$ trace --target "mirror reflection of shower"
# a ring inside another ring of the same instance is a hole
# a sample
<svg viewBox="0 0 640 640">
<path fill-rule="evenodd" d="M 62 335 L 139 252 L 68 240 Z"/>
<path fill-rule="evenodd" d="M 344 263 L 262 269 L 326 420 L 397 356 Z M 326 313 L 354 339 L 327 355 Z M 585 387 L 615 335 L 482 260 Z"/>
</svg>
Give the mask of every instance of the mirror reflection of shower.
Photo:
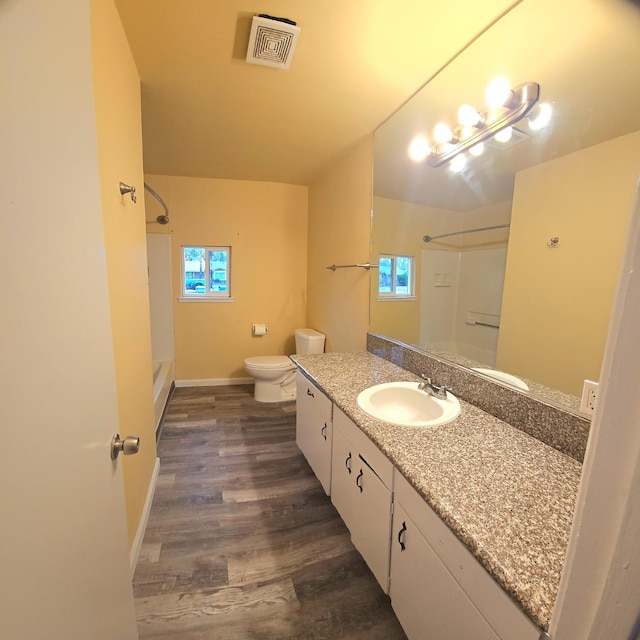
<svg viewBox="0 0 640 640">
<path fill-rule="evenodd" d="M 144 188 L 160 203 L 163 208 L 165 213 L 157 217 L 155 221 L 156 222 L 162 225 L 168 224 L 170 220 L 169 217 L 169 211 L 167 205 L 157 192 L 150 187 L 147 183 L 144 183 Z"/>
</svg>

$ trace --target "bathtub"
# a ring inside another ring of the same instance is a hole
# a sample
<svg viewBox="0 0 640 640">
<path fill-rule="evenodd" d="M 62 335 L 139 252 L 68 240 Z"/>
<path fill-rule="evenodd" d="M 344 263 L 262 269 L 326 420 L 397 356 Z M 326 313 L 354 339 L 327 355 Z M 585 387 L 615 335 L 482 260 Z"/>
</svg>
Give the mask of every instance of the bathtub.
<svg viewBox="0 0 640 640">
<path fill-rule="evenodd" d="M 169 397 L 174 380 L 174 361 L 161 361 L 159 362 L 154 362 L 153 387 L 154 403 L 155 423 L 157 432 L 165 407 Z"/>
</svg>

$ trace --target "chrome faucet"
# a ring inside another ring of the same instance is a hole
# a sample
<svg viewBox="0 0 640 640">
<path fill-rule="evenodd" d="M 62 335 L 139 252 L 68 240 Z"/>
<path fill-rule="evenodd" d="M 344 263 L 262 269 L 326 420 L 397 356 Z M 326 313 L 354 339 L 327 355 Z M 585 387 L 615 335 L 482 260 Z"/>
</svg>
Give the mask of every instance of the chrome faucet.
<svg viewBox="0 0 640 640">
<path fill-rule="evenodd" d="M 421 374 L 421 376 L 425 381 L 418 384 L 418 388 L 435 397 L 441 399 L 447 399 L 447 392 L 451 390 L 443 385 L 439 386 L 433 383 L 430 377 L 426 376 L 425 374 Z"/>
</svg>

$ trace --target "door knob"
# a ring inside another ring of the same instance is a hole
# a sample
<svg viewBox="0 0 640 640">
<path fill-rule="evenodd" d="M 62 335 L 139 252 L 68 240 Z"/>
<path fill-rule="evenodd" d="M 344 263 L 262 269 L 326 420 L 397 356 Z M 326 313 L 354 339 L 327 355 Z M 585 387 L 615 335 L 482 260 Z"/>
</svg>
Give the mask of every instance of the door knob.
<svg viewBox="0 0 640 640">
<path fill-rule="evenodd" d="M 112 439 L 111 448 L 111 456 L 112 460 L 116 460 L 121 451 L 125 455 L 129 455 L 136 454 L 139 450 L 139 444 L 140 440 L 139 436 L 128 436 L 123 439 L 120 439 L 120 435 L 116 434 Z"/>
</svg>

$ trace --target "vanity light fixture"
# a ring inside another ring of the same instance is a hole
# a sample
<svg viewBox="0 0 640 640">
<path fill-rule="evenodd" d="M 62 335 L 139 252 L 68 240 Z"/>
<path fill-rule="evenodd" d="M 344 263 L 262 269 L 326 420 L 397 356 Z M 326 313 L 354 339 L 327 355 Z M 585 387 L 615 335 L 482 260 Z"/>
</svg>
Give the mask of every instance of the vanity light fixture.
<svg viewBox="0 0 640 640">
<path fill-rule="evenodd" d="M 494 137 L 498 142 L 505 143 L 512 139 L 513 131 L 513 127 L 509 126 L 496 133 Z"/>
<path fill-rule="evenodd" d="M 465 127 L 474 127 L 479 125 L 483 121 L 483 116 L 472 105 L 465 104 L 460 107 L 458 111 L 458 122 Z"/>
<path fill-rule="evenodd" d="M 481 142 L 475 145 L 469 149 L 469 154 L 476 157 L 481 155 L 484 151 L 484 144 L 485 143 Z"/>
<path fill-rule="evenodd" d="M 441 144 L 445 144 L 449 143 L 453 140 L 454 136 L 453 132 L 446 124 L 442 123 L 438 123 L 434 129 L 434 138 L 437 143 Z"/>
<path fill-rule="evenodd" d="M 540 103 L 531 111 L 531 115 L 528 119 L 529 128 L 532 130 L 539 130 L 546 126 L 550 121 L 552 113 L 552 108 L 550 104 L 546 103 Z"/>
<path fill-rule="evenodd" d="M 490 82 L 485 91 L 485 100 L 490 109 L 496 109 L 509 103 L 513 97 L 513 93 L 507 79 L 502 77 L 497 77 Z"/>
<path fill-rule="evenodd" d="M 416 137 L 411 143 L 409 147 L 409 155 L 411 159 L 417 162 L 423 161 L 431 152 L 431 148 L 428 142 L 425 138 L 421 137 Z"/>
<path fill-rule="evenodd" d="M 451 161 L 450 166 L 450 170 L 457 173 L 462 171 L 466 165 L 467 161 L 466 155 L 462 154 L 457 154 Z"/>
<path fill-rule="evenodd" d="M 505 142 L 509 140 L 512 126 L 528 115 L 538 102 L 540 94 L 540 85 L 534 82 L 527 82 L 512 89 L 504 78 L 496 78 L 488 86 L 485 95 L 489 109 L 482 113 L 470 105 L 463 105 L 458 112 L 459 127 L 452 129 L 442 122 L 436 125 L 434 132 L 435 144 L 430 147 L 430 152 L 426 157 L 427 164 L 432 167 L 438 167 L 450 161 L 466 150 L 475 155 L 481 155 L 483 148 L 482 143 L 495 136 L 498 141 Z M 459 162 L 452 170 L 460 171 L 467 160 Z M 547 120 L 539 126 L 546 125 L 551 114 L 549 109 Z M 546 108 L 541 110 L 541 115 L 548 112 Z"/>
</svg>

